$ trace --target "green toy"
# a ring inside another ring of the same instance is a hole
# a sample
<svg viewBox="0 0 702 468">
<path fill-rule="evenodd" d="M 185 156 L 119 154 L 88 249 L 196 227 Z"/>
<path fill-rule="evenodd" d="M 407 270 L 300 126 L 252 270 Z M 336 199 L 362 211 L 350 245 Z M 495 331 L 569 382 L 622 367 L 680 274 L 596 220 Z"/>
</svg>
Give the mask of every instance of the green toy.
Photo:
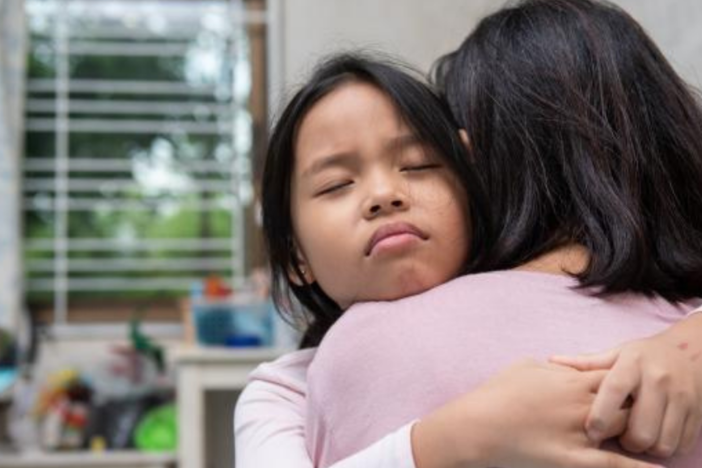
<svg viewBox="0 0 702 468">
<path fill-rule="evenodd" d="M 177 450 L 178 433 L 177 426 L 176 408 L 174 404 L 168 404 L 151 410 L 144 416 L 138 425 L 135 432 L 134 439 L 135 444 L 138 449 L 149 452 L 173 452 Z"/>
<path fill-rule="evenodd" d="M 138 353 L 154 361 L 159 372 L 163 374 L 165 367 L 163 352 L 163 348 L 157 344 L 149 337 L 142 332 L 140 328 L 141 324 L 141 320 L 137 317 L 143 314 L 139 313 L 130 322 L 130 340 L 133 347 Z"/>
</svg>

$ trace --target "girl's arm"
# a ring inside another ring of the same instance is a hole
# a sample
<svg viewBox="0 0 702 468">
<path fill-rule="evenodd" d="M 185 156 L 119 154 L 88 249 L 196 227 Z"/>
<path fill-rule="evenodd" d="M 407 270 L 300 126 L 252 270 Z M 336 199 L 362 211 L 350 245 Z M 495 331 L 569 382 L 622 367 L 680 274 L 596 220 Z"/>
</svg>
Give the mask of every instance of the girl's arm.
<svg viewBox="0 0 702 468">
<path fill-rule="evenodd" d="M 613 416 L 631 397 L 634 402 L 631 410 L 630 423 L 620 438 L 621 443 L 628 451 L 664 457 L 689 452 L 698 440 L 702 423 L 702 306 L 689 314 L 687 318 L 654 336 L 630 342 L 606 352 L 590 355 L 553 357 L 552 361 L 582 370 L 609 369 L 586 421 L 586 428 L 591 439 L 596 442 L 603 440 L 603 432 L 613 425 Z"/>
<path fill-rule="evenodd" d="M 266 467 L 289 468 L 314 468 L 306 449 L 304 429 L 305 423 L 306 374 L 308 366 L 314 355 L 314 350 L 304 350 L 290 353 L 272 363 L 262 365 L 252 375 L 251 380 L 240 396 L 236 407 L 234 421 L 236 468 L 257 468 Z M 364 450 L 335 464 L 330 468 L 415 468 L 410 443 L 411 423 Z"/>
<path fill-rule="evenodd" d="M 250 375 L 249 382 L 239 397 L 236 405 L 234 417 L 235 453 L 235 468 L 287 467 L 292 468 L 314 468 L 306 451 L 304 428 L 305 424 L 306 384 L 307 369 L 317 349 L 306 349 L 285 354 L 273 362 L 262 364 Z"/>
</svg>

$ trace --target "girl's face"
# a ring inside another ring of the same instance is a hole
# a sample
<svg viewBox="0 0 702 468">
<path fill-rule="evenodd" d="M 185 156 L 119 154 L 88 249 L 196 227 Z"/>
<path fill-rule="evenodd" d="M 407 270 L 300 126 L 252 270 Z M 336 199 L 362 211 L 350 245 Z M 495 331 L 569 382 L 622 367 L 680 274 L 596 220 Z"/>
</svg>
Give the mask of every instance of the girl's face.
<svg viewBox="0 0 702 468">
<path fill-rule="evenodd" d="M 312 107 L 300 125 L 295 146 L 295 163 L 292 178 L 291 210 L 300 261 L 309 282 L 316 282 L 343 310 L 356 302 L 396 299 L 421 292 L 447 281 L 458 274 L 467 256 L 469 239 L 466 195 L 447 165 L 420 142 L 403 122 L 391 101 L 373 85 L 353 81 L 331 92 Z"/>
</svg>

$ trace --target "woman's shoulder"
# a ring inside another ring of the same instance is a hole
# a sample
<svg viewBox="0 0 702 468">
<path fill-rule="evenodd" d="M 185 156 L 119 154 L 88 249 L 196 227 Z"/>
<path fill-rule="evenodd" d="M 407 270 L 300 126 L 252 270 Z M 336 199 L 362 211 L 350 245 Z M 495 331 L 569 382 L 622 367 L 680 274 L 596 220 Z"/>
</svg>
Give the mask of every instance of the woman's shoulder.
<svg viewBox="0 0 702 468">
<path fill-rule="evenodd" d="M 327 342 L 336 342 L 335 348 L 344 347 L 344 352 L 351 352 L 360 338 L 377 341 L 375 347 L 384 342 L 377 338 L 400 328 L 409 331 L 418 320 L 422 323 L 436 319 L 444 321 L 452 319 L 454 315 L 459 314 L 463 323 L 468 320 L 480 320 L 484 315 L 512 304 L 519 304 L 537 297 L 547 296 L 552 297 L 554 292 L 570 291 L 576 280 L 572 278 L 521 271 L 509 270 L 465 275 L 418 294 L 397 300 L 357 303 L 350 307 L 331 328 L 320 345 L 321 350 L 328 348 Z"/>
<path fill-rule="evenodd" d="M 502 270 L 472 274 L 461 276 L 439 286 L 430 291 L 440 291 L 444 290 L 449 291 L 456 289 L 463 291 L 473 291 L 475 294 L 492 288 L 501 290 L 507 287 L 530 288 L 536 286 L 540 288 L 556 288 L 560 289 L 565 288 L 569 289 L 578 283 L 577 278 L 564 274 L 558 274 L 522 269 L 513 269 L 509 270 Z M 482 287 L 479 289 L 471 289 L 465 287 L 467 286 L 478 286 Z"/>
<path fill-rule="evenodd" d="M 566 275 L 559 275 L 522 270 L 502 270 L 497 271 L 464 275 L 442 284 L 420 294 L 389 302 L 370 302 L 355 304 L 349 311 L 353 310 L 354 314 L 345 313 L 344 316 L 376 315 L 380 312 L 388 312 L 396 310 L 407 310 L 432 308 L 448 306 L 459 304 L 463 307 L 480 306 L 486 302 L 491 304 L 500 299 L 505 299 L 504 292 L 509 291 L 510 299 L 519 300 L 565 292 L 571 294 L 577 283 L 577 279 Z"/>
</svg>

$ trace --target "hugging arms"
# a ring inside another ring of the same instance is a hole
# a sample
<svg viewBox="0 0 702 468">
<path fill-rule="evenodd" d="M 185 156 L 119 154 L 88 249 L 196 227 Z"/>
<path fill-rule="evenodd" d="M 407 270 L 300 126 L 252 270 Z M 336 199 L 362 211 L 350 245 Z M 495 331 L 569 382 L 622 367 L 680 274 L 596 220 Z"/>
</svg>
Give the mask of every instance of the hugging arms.
<svg viewBox="0 0 702 468">
<path fill-rule="evenodd" d="M 414 425 L 403 426 L 364 450 L 334 464 L 333 468 L 431 468 L 462 466 L 459 461 L 471 459 L 466 452 L 489 441 L 487 436 L 500 436 L 487 447 L 493 451 L 502 443 L 514 442 L 520 427 L 531 439 L 529 445 L 538 451 L 529 455 L 540 464 L 531 466 L 607 466 L 623 467 L 636 466 L 620 459 L 608 465 L 602 460 L 610 454 L 592 450 L 585 438 L 585 427 L 575 427 L 559 433 L 563 428 L 546 422 L 584 422 L 584 414 L 593 414 L 591 383 L 601 382 L 608 374 L 600 372 L 585 373 L 580 381 L 569 380 L 570 376 L 543 363 L 523 362 L 508 369 L 473 392 L 469 392 L 433 412 Z M 262 366 L 253 374 L 249 385 L 242 395 L 235 418 L 237 468 L 276 466 L 290 468 L 310 468 L 314 466 L 305 444 L 307 369 L 317 350 L 313 348 L 287 354 L 277 361 Z M 684 322 L 652 337 L 633 341 L 618 348 L 622 369 L 610 375 L 610 383 L 616 390 L 598 394 L 600 401 L 608 396 L 616 400 L 629 383 L 644 377 L 637 389 L 650 385 L 649 395 L 656 395 L 669 402 L 667 411 L 679 411 L 670 406 L 680 403 L 680 394 L 688 394 L 684 399 L 692 416 L 687 426 L 693 433 L 675 449 L 685 452 L 695 440 L 694 415 L 699 419 L 700 395 L 691 399 L 690 377 L 696 378 L 698 393 L 702 370 L 698 364 L 694 373 L 690 372 L 691 355 L 679 351 L 678 344 L 692 341 L 702 330 L 702 314 L 688 316 Z M 654 441 L 649 434 L 658 432 L 659 408 L 652 410 L 640 405 L 637 418 L 651 418 L 646 422 L 623 429 L 627 414 L 605 410 L 601 419 L 608 427 L 608 436 L 615 436 L 622 430 L 636 452 L 653 451 L 664 457 L 671 454 L 657 452 L 665 441 L 665 436 Z M 488 432 L 489 425 L 480 425 L 481 417 L 491 421 L 510 421 L 510 432 Z M 587 457 L 588 465 L 563 464 L 577 454 Z M 561 413 L 569 407 L 577 408 L 578 415 Z M 579 437 L 580 451 L 576 450 L 572 437 Z M 524 407 L 535 408 L 537 416 L 524 411 Z M 605 367 L 608 363 L 597 359 L 587 365 L 598 363 Z M 544 458 L 544 454 L 551 454 L 550 465 Z M 538 432 L 533 428 L 542 428 L 550 432 Z M 656 390 L 662 383 L 667 389 Z M 427 385 L 419 380 L 415 385 Z M 517 464 L 497 466 L 526 466 Z M 638 364 L 632 367 L 630 359 Z M 491 397 L 493 404 L 486 404 Z"/>
</svg>

